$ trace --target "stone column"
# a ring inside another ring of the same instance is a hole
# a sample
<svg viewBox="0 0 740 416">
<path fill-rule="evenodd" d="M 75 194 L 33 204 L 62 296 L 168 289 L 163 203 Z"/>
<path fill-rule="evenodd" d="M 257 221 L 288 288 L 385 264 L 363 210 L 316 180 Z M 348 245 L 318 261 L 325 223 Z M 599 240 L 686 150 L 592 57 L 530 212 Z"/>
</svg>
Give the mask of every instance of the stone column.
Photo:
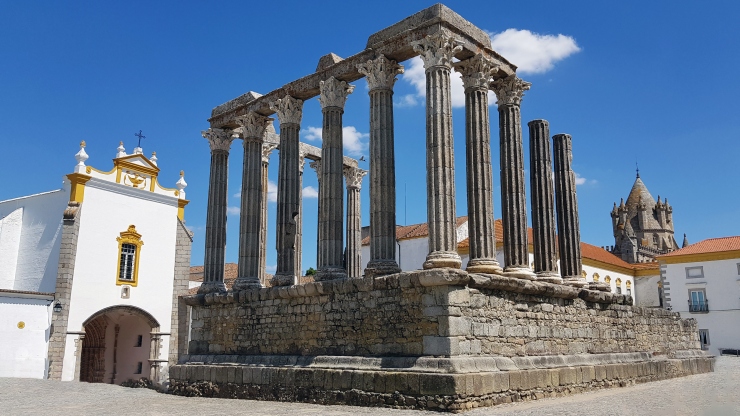
<svg viewBox="0 0 740 416">
<path fill-rule="evenodd" d="M 260 243 L 262 220 L 262 213 L 261 200 L 263 196 L 262 159 L 263 147 L 263 137 L 267 126 L 273 119 L 251 112 L 235 120 L 241 127 L 240 135 L 243 140 L 244 151 L 240 214 L 240 232 L 239 245 L 238 276 L 232 287 L 233 290 L 241 290 L 261 287 L 260 276 Z"/>
<path fill-rule="evenodd" d="M 344 173 L 347 190 L 347 210 L 346 265 L 347 272 L 349 278 L 362 278 L 361 260 L 361 224 L 360 193 L 363 177 L 369 172 L 360 168 L 344 167 Z"/>
<path fill-rule="evenodd" d="M 280 142 L 276 237 L 277 259 L 277 269 L 272 281 L 273 286 L 284 286 L 296 284 L 295 262 L 296 253 L 297 220 L 299 219 L 301 190 L 299 164 L 299 134 L 302 111 L 303 101 L 287 95 L 283 98 L 277 100 L 270 105 L 271 110 L 276 111 L 280 124 Z"/>
<path fill-rule="evenodd" d="M 531 204 L 533 236 L 534 262 L 537 279 L 554 283 L 561 283 L 562 281 L 557 271 L 557 255 L 555 243 L 555 229 L 552 168 L 550 153 L 549 124 L 546 120 L 534 120 L 529 122 L 530 176 Z"/>
<path fill-rule="evenodd" d="M 262 182 L 262 195 L 260 199 L 261 224 L 260 233 L 260 258 L 259 271 L 260 281 L 262 285 L 266 285 L 266 246 L 268 223 L 268 191 L 269 181 L 268 177 L 270 153 L 277 148 L 277 144 L 269 143 L 263 143 L 262 148 L 262 174 L 261 178 Z"/>
<path fill-rule="evenodd" d="M 531 84 L 520 79 L 514 75 L 496 80 L 491 84 L 491 88 L 496 93 L 499 115 L 500 152 L 502 216 L 505 266 L 504 271 L 507 276 L 529 279 L 534 279 L 535 275 L 529 267 L 528 250 L 526 202 L 520 105 L 524 92 L 530 88 Z"/>
<path fill-rule="evenodd" d="M 454 64 L 455 70 L 461 73 L 465 91 L 466 127 L 466 170 L 470 255 L 466 270 L 473 273 L 492 273 L 499 274 L 503 271 L 496 259 L 496 252 L 493 210 L 493 194 L 490 143 L 490 120 L 488 104 L 488 92 L 491 73 L 496 68 L 494 64 L 479 54 L 467 60 Z"/>
<path fill-rule="evenodd" d="M 560 270 L 565 284 L 577 287 L 588 286 L 585 278 L 581 275 L 582 271 L 580 243 L 580 233 L 576 192 L 575 174 L 572 169 L 572 137 L 567 134 L 558 134 L 553 137 L 555 191 L 557 212 L 558 238 L 560 257 Z"/>
<path fill-rule="evenodd" d="M 342 117 L 347 96 L 353 92 L 354 86 L 330 76 L 328 80 L 320 82 L 320 93 L 319 100 L 322 107 L 323 119 L 321 163 L 322 175 L 322 183 L 319 189 L 318 220 L 318 227 L 321 231 L 317 252 L 317 269 L 316 280 L 320 281 L 347 278 L 347 273 L 343 263 L 344 242 L 343 233 L 344 190 L 343 181 L 343 150 Z"/>
<path fill-rule="evenodd" d="M 197 293 L 221 292 L 226 290 L 223 282 L 225 253 L 228 194 L 228 163 L 229 149 L 233 139 L 231 130 L 226 130 L 211 128 L 201 133 L 209 142 L 211 154 L 205 242 L 204 271 L 203 281 Z"/>
<path fill-rule="evenodd" d="M 299 212 L 296 222 L 296 231 L 295 254 L 295 262 L 294 266 L 295 270 L 295 275 L 299 280 L 302 275 L 302 241 L 303 209 L 302 200 L 303 180 L 303 176 L 305 164 L 305 155 L 300 152 L 299 161 L 299 208 L 298 212 Z"/>
<path fill-rule="evenodd" d="M 322 173 L 321 160 L 312 161 L 309 165 L 316 172 L 319 191 L 320 193 L 321 185 Z M 318 265 L 318 251 L 319 243 L 322 239 L 322 229 L 319 227 L 317 227 L 317 238 L 316 242 L 317 252 L 316 264 Z M 317 202 L 320 204 L 320 201 Z"/>
<path fill-rule="evenodd" d="M 403 73 L 403 67 L 381 55 L 375 59 L 358 65 L 358 72 L 366 76 L 369 89 L 370 103 L 370 150 L 369 154 L 370 182 L 370 256 L 366 269 L 372 270 L 373 276 L 397 273 L 401 271 L 396 259 L 396 197 L 394 139 L 393 88 L 397 75 Z"/>
<path fill-rule="evenodd" d="M 461 260 L 457 250 L 455 202 L 454 162 L 452 123 L 450 75 L 453 56 L 462 49 L 457 40 L 440 31 L 412 44 L 414 50 L 419 53 L 424 65 L 426 77 L 426 135 L 427 175 L 427 216 L 429 235 L 429 253 L 423 265 L 424 269 L 448 267 L 460 268 Z"/>
</svg>

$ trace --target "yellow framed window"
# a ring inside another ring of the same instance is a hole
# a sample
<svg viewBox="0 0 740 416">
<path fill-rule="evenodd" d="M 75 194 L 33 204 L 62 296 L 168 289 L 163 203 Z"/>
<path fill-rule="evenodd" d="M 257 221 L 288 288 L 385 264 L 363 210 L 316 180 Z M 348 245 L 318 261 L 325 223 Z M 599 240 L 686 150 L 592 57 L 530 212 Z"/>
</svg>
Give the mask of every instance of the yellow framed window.
<svg viewBox="0 0 740 416">
<path fill-rule="evenodd" d="M 130 225 L 126 231 L 120 233 L 120 236 L 116 238 L 119 250 L 116 285 L 124 285 L 137 286 L 138 282 L 138 273 L 141 247 L 144 243 L 141 239 L 141 235 L 137 232 L 134 225 Z"/>
</svg>

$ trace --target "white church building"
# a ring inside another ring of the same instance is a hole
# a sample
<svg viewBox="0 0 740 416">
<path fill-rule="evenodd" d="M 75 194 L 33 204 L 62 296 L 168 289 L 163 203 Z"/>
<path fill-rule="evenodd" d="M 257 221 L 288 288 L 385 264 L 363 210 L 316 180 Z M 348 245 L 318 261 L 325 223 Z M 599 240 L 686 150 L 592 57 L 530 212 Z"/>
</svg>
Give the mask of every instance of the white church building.
<svg viewBox="0 0 740 416">
<path fill-rule="evenodd" d="M 159 184 L 156 153 L 147 158 L 139 147 L 127 155 L 122 143 L 115 154 L 112 167 L 105 171 L 86 165 L 87 157 L 84 141 L 75 157 L 77 163 L 72 172 L 64 177 L 62 189 L 0 202 L 0 313 L 4 318 L 0 324 L 0 377 L 22 377 L 114 383 L 145 378 L 158 382 L 165 380 L 169 359 L 186 346 L 178 344 L 179 323 L 178 313 L 186 313 L 178 305 L 178 296 L 187 292 L 192 234 L 184 227 L 185 183 L 183 172 L 173 189 Z"/>
</svg>

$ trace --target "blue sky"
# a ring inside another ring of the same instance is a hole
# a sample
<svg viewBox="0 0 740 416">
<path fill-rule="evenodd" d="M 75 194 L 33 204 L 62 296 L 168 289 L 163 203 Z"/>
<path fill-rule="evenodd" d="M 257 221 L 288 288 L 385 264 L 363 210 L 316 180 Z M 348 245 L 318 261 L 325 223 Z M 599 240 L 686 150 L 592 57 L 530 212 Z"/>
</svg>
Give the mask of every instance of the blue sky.
<svg viewBox="0 0 740 416">
<path fill-rule="evenodd" d="M 72 171 L 79 141 L 87 141 L 88 165 L 107 170 L 121 139 L 130 153 L 140 128 L 148 138 L 142 143 L 146 154 L 157 151 L 163 186 L 173 186 L 182 168 L 186 173 L 188 199 L 192 201 L 186 210 L 186 224 L 195 231 L 192 264 L 202 264 L 208 181 L 209 148 L 202 135 L 212 108 L 251 90 L 264 93 L 314 71 L 319 57 L 331 51 L 344 58 L 362 50 L 369 35 L 431 5 L 426 2 L 218 2 L 5 2 L 0 3 L 0 140 L 4 155 L 0 170 L 0 200 L 58 188 L 63 175 Z M 735 24 L 740 7 L 736 2 L 532 2 L 464 1 L 445 4 L 494 37 L 494 48 L 519 66 L 520 77 L 534 84 L 521 103 L 526 157 L 528 161 L 526 122 L 540 117 L 549 120 L 552 134 L 571 133 L 574 144 L 574 169 L 582 179 L 578 189 L 582 240 L 597 245 L 613 244 L 609 213 L 613 202 L 627 196 L 635 176 L 635 162 L 639 163 L 641 176 L 654 197 L 667 197 L 673 206 L 677 240 L 686 232 L 692 243 L 706 238 L 740 234 L 737 161 L 740 154 L 739 51 L 740 25 Z M 425 222 L 424 100 L 418 93 L 419 67 L 407 60 L 406 74 L 395 84 L 398 224 Z M 345 116 L 347 154 L 367 154 L 368 98 L 364 79 L 347 101 Z M 458 215 L 466 214 L 464 160 L 464 107 L 455 107 L 453 115 Z M 315 265 L 316 199 L 308 189 L 304 207 L 304 269 Z M 304 105 L 302 140 L 320 146 L 313 128 L 321 128 L 321 108 L 315 98 Z M 226 261 L 236 262 L 238 249 L 238 197 L 231 197 Z M 241 143 L 234 143 L 230 163 L 230 195 L 239 193 L 241 171 Z M 268 265 L 275 265 L 274 236 L 275 203 L 270 204 Z M 496 218 L 500 217 L 497 139 L 493 146 Z M 367 178 L 363 190 L 363 225 L 369 224 Z M 303 186 L 317 188 L 315 173 L 307 167 Z M 270 169 L 270 181 L 277 182 L 277 157 L 274 153 Z M 496 107 L 492 106 L 493 138 L 497 138 Z"/>
</svg>

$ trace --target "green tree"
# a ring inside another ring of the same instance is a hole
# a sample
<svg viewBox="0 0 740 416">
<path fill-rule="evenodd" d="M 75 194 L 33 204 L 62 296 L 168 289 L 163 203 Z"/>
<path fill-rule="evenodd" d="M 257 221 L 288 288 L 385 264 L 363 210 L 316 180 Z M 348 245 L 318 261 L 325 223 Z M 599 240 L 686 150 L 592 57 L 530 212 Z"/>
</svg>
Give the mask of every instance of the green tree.
<svg viewBox="0 0 740 416">
<path fill-rule="evenodd" d="M 311 276 L 315 275 L 317 271 L 312 267 L 309 267 L 306 272 L 306 276 Z"/>
</svg>

